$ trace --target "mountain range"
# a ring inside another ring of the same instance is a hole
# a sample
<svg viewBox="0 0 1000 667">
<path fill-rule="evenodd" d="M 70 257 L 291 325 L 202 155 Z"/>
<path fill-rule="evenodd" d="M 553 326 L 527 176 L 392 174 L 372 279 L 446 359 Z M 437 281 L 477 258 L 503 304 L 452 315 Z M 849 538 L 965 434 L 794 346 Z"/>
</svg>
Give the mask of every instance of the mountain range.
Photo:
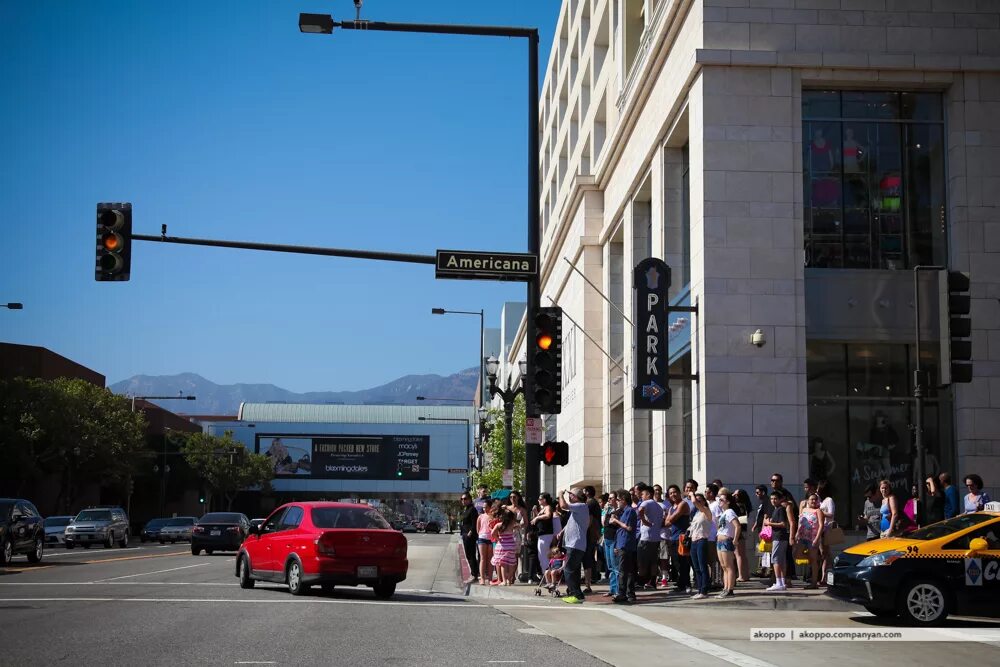
<svg viewBox="0 0 1000 667">
<path fill-rule="evenodd" d="M 240 403 L 307 403 L 392 405 L 459 405 L 455 401 L 415 400 L 418 395 L 433 398 L 468 398 L 470 403 L 475 393 L 478 369 L 474 367 L 446 376 L 433 374 L 404 376 L 385 384 L 373 388 L 354 391 L 329 391 L 296 393 L 271 384 L 243 384 L 219 385 L 192 372 L 159 376 L 137 375 L 109 386 L 113 392 L 130 396 L 195 396 L 196 400 L 152 400 L 149 401 L 175 413 L 207 415 L 237 415 Z"/>
</svg>

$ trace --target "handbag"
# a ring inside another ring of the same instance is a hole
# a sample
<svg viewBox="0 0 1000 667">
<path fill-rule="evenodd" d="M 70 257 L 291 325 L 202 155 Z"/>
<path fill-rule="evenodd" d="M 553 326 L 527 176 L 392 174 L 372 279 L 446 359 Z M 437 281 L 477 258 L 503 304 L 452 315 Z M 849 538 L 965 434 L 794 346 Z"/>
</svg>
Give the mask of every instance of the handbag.
<svg viewBox="0 0 1000 667">
<path fill-rule="evenodd" d="M 825 531 L 823 539 L 824 546 L 831 546 L 841 544 L 845 541 L 845 535 L 843 529 L 836 525 L 834 525 Z"/>
<path fill-rule="evenodd" d="M 758 546 L 758 551 L 762 553 L 770 553 L 772 549 L 772 543 L 770 540 L 760 539 Z"/>
<path fill-rule="evenodd" d="M 793 548 L 793 557 L 796 562 L 802 560 L 808 563 L 809 553 L 809 548 L 805 545 L 800 543 L 796 543 Z"/>
<path fill-rule="evenodd" d="M 679 556 L 690 556 L 690 537 L 687 533 L 683 533 L 679 536 L 677 550 Z"/>
<path fill-rule="evenodd" d="M 767 541 L 772 541 L 772 528 L 769 524 L 768 526 L 764 526 L 761 530 L 759 534 L 761 539 Z"/>
</svg>

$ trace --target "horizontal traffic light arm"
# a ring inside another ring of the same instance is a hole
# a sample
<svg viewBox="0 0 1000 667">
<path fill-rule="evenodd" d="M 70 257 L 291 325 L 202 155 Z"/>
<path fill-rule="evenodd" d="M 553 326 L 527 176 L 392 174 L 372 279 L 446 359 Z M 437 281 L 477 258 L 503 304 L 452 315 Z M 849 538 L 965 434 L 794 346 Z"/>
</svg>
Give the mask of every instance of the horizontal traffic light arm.
<svg viewBox="0 0 1000 667">
<path fill-rule="evenodd" d="M 202 239 L 178 237 L 133 234 L 131 238 L 138 241 L 149 241 L 154 242 L 254 250 L 314 255 L 343 257 L 436 265 L 436 256 L 347 249 L 261 243 L 208 239 Z"/>
</svg>

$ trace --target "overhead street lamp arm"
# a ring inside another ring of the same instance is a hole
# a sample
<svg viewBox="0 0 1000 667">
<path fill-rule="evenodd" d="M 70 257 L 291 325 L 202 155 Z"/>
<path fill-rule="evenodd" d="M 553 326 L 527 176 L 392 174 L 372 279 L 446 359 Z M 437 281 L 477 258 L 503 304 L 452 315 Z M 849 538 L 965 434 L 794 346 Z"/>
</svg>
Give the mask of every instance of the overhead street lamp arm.
<svg viewBox="0 0 1000 667">
<path fill-rule="evenodd" d="M 533 28 L 506 26 L 434 24 L 388 22 L 363 20 L 343 21 L 335 21 L 331 15 L 300 13 L 299 27 L 302 32 L 329 34 L 337 27 L 347 30 L 422 33 L 531 38 L 538 36 L 538 30 Z"/>
</svg>

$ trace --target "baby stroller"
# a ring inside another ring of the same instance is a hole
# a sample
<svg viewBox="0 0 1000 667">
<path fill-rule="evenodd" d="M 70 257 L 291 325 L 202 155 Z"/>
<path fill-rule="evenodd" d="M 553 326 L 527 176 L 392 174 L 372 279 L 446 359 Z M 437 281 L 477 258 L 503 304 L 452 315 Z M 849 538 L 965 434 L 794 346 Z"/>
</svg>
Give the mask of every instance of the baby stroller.
<svg viewBox="0 0 1000 667">
<path fill-rule="evenodd" d="M 562 584 L 563 576 L 563 570 L 565 555 L 561 550 L 558 551 L 554 548 L 550 553 L 548 569 L 544 572 L 541 580 L 535 590 L 535 595 L 541 597 L 543 588 L 552 596 L 558 598 L 563 597 L 558 587 Z"/>
</svg>

